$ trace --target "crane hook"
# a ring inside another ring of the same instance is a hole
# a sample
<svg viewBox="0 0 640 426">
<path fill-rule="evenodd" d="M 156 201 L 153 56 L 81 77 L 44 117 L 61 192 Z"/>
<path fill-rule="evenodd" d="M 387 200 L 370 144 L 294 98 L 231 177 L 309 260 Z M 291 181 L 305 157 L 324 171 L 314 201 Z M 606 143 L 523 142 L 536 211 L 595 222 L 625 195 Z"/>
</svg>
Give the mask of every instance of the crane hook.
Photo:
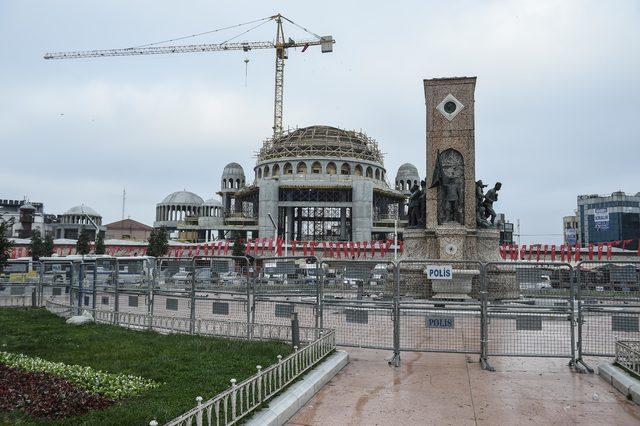
<svg viewBox="0 0 640 426">
<path fill-rule="evenodd" d="M 248 68 L 249 58 L 246 57 L 244 60 L 245 66 L 245 87 L 247 87 L 247 82 Z"/>
</svg>

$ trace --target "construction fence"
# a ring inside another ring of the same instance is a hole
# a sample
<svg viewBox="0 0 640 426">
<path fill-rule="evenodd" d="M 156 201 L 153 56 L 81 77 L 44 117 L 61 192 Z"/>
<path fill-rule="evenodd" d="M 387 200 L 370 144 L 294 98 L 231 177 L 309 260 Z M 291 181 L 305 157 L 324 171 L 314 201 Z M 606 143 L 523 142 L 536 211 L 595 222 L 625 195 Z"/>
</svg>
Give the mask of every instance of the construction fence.
<svg viewBox="0 0 640 426">
<path fill-rule="evenodd" d="M 477 354 L 486 368 L 491 357 L 551 357 L 568 359 L 570 364 L 584 363 L 584 356 L 614 357 L 616 340 L 640 340 L 640 262 L 581 262 L 575 265 L 556 262 L 493 262 L 426 260 L 404 260 L 398 261 L 319 259 L 315 257 L 267 257 L 251 259 L 245 257 L 207 256 L 190 258 L 100 258 L 84 260 L 11 261 L 0 273 L 0 306 L 42 306 L 47 300 L 73 306 L 78 314 L 85 308 L 179 320 L 185 332 L 204 333 L 209 324 L 234 323 L 234 333 L 224 332 L 231 337 L 250 338 L 259 324 L 291 326 L 294 318 L 298 327 L 308 330 L 333 329 L 337 345 L 390 350 L 393 354 L 392 361 L 397 365 L 402 351 L 415 351 Z M 118 314 L 111 319 L 117 324 Z"/>
</svg>

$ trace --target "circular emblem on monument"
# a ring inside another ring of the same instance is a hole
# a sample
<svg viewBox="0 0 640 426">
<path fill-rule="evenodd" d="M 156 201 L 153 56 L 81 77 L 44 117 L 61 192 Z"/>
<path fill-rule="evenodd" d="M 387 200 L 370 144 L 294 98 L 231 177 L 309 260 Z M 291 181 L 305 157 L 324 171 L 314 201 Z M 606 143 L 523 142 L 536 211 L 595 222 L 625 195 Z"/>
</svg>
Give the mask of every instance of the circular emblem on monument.
<svg viewBox="0 0 640 426">
<path fill-rule="evenodd" d="M 457 115 L 465 106 L 456 98 L 452 94 L 448 94 L 437 106 L 436 108 L 446 119 L 450 121 L 454 119 Z"/>
<path fill-rule="evenodd" d="M 457 108 L 457 107 L 456 103 L 452 101 L 449 101 L 444 104 L 444 109 L 448 114 L 452 114 Z"/>
<path fill-rule="evenodd" d="M 451 255 L 455 255 L 457 252 L 457 246 L 454 244 L 450 243 L 445 246 L 445 250 L 446 254 Z"/>
</svg>

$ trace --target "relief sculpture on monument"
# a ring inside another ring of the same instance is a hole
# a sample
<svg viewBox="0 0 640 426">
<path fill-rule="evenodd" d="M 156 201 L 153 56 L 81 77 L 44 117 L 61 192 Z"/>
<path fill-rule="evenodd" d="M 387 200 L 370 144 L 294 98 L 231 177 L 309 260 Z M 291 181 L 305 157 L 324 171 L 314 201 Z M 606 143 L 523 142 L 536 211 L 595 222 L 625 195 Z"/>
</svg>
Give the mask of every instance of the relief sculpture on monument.
<svg viewBox="0 0 640 426">
<path fill-rule="evenodd" d="M 454 222 L 464 225 L 464 161 L 462 155 L 456 150 L 451 148 L 438 153 L 430 188 L 438 188 L 437 203 L 437 214 L 438 224 L 443 224 L 449 222 Z"/>
</svg>

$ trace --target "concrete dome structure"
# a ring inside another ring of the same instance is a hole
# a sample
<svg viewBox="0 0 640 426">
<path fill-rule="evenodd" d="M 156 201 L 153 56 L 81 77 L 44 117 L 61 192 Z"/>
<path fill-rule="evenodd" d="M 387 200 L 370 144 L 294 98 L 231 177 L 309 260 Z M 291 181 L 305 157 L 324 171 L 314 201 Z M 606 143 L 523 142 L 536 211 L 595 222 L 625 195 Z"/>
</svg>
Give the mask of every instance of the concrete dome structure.
<svg viewBox="0 0 640 426">
<path fill-rule="evenodd" d="M 290 131 L 282 136 L 267 140 L 259 152 L 255 170 L 256 180 L 272 177 L 282 177 L 306 175 L 327 176 L 337 175 L 344 176 L 355 176 L 384 181 L 386 176 L 386 171 L 383 165 L 383 157 L 375 141 L 363 133 L 335 128 L 336 127 L 315 125 Z"/>
<path fill-rule="evenodd" d="M 94 240 L 96 232 L 104 232 L 107 228 L 102 226 L 102 217 L 97 211 L 90 207 L 85 205 L 79 205 L 71 208 L 61 215 L 59 223 L 56 225 L 55 238 L 64 238 L 77 239 L 81 229 L 87 229 L 90 233 L 90 237 Z"/>
<path fill-rule="evenodd" d="M 160 205 L 180 204 L 201 205 L 205 202 L 203 199 L 197 195 L 188 191 L 184 190 L 182 191 L 178 191 L 170 194 L 164 198 Z"/>
<path fill-rule="evenodd" d="M 227 192 L 230 190 L 232 192 L 236 191 L 245 186 L 245 176 L 244 171 L 241 165 L 237 163 L 233 162 L 228 164 L 224 167 L 221 179 L 221 189 L 223 192 Z"/>
<path fill-rule="evenodd" d="M 395 180 L 395 186 L 396 190 L 403 192 L 405 194 L 410 194 L 411 187 L 415 184 L 419 185 L 420 181 L 419 173 L 417 169 L 413 164 L 409 163 L 405 163 L 400 166 L 397 172 Z"/>
<path fill-rule="evenodd" d="M 197 218 L 201 215 L 204 201 L 200 196 L 188 191 L 184 190 L 172 193 L 165 197 L 161 202 L 156 205 L 156 220 L 153 225 L 156 227 L 164 227 L 174 231 L 177 227 L 177 222 L 182 221 L 189 217 Z"/>
<path fill-rule="evenodd" d="M 101 217 L 101 215 L 96 211 L 90 207 L 88 206 L 83 205 L 79 205 L 71 208 L 64 213 L 63 216 L 80 215 L 85 215 L 102 218 Z"/>
</svg>

